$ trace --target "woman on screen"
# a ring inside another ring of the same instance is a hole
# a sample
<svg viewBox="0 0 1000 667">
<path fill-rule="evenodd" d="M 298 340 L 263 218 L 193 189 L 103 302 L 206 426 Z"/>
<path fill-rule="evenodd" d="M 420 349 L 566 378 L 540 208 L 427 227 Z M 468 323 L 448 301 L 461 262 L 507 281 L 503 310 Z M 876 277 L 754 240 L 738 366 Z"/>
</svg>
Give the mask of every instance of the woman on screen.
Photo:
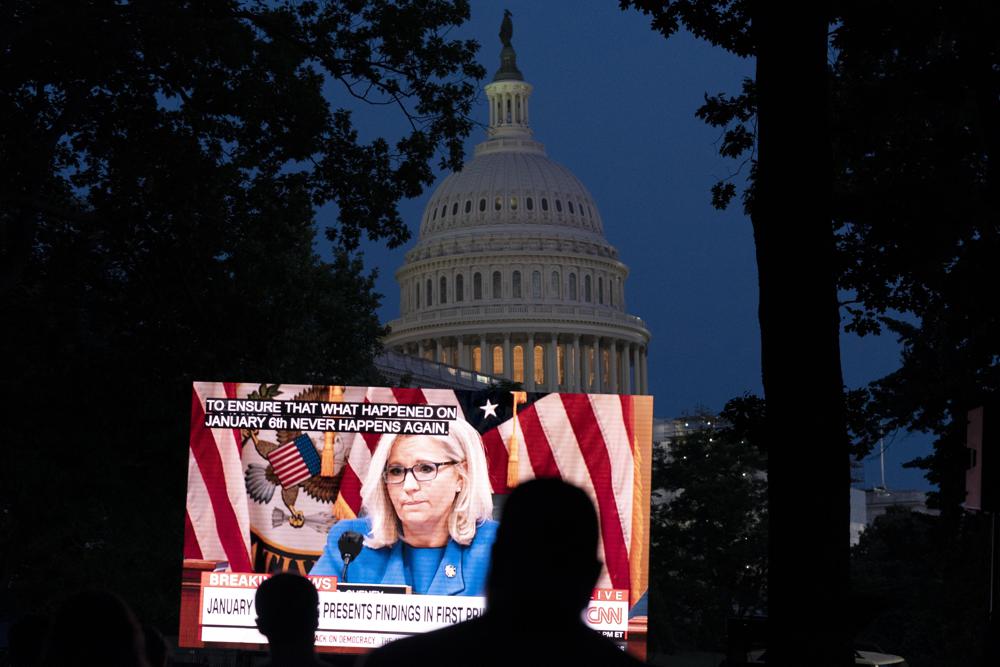
<svg viewBox="0 0 1000 667">
<path fill-rule="evenodd" d="M 491 518 L 493 505 L 486 461 L 482 442 L 476 430 L 464 420 L 449 421 L 449 435 L 385 435 L 379 441 L 362 487 L 362 518 L 337 522 L 331 530 L 323 553 L 309 574 L 343 576 L 344 564 L 339 543 L 343 535 L 351 531 L 364 536 L 364 548 L 350 561 L 345 582 L 410 585 L 414 593 L 440 595 L 483 595 L 496 524 Z"/>
</svg>

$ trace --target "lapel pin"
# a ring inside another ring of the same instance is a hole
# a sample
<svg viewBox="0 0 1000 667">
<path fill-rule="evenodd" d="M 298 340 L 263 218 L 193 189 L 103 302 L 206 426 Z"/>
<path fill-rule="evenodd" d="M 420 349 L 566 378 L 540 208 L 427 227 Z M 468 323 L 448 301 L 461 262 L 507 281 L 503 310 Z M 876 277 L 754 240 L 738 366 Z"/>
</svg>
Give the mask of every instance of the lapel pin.
<svg viewBox="0 0 1000 667">
<path fill-rule="evenodd" d="M 450 578 L 454 578 L 457 574 L 457 569 L 455 565 L 451 564 L 446 564 L 444 570 L 446 577 Z"/>
</svg>

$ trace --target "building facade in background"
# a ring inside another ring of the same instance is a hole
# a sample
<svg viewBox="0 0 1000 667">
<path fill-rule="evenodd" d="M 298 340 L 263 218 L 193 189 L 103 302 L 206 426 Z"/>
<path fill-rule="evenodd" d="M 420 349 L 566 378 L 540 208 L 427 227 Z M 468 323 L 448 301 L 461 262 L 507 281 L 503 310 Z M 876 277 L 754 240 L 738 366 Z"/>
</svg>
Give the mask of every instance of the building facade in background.
<svg viewBox="0 0 1000 667">
<path fill-rule="evenodd" d="M 490 108 L 487 136 L 461 171 L 449 175 L 434 192 L 422 216 L 418 242 L 395 275 L 400 287 L 401 313 L 384 342 L 387 350 L 480 374 L 522 383 L 526 390 L 648 394 L 647 351 L 650 335 L 642 320 L 626 311 L 625 286 L 628 269 L 605 237 L 600 213 L 590 193 L 569 170 L 550 159 L 530 128 L 529 99 L 533 88 L 520 73 L 508 35 L 501 53 L 501 66 L 485 89 Z"/>
</svg>

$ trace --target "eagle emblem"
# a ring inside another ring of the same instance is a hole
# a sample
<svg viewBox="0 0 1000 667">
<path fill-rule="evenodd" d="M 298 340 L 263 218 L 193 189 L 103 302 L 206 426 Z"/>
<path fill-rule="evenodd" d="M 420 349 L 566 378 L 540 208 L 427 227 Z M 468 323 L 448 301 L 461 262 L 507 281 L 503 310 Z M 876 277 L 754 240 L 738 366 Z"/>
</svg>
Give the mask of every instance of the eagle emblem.
<svg viewBox="0 0 1000 667">
<path fill-rule="evenodd" d="M 322 503 L 334 503 L 338 493 L 341 479 L 340 474 L 328 477 L 320 474 L 320 457 L 315 444 L 310 436 L 300 431 L 280 430 L 275 431 L 276 442 L 260 439 L 258 430 L 242 429 L 241 434 L 241 447 L 251 442 L 260 456 L 269 462 L 266 466 L 250 463 L 245 472 L 246 490 L 253 501 L 263 504 L 270 502 L 276 489 L 280 488 L 281 500 L 288 509 L 287 523 L 296 529 L 308 523 L 304 513 L 295 507 L 300 491 Z M 300 401 L 321 401 L 326 399 L 328 387 L 312 386 L 291 398 Z M 274 398 L 281 394 L 279 385 L 262 385 L 247 398 L 264 400 Z"/>
</svg>

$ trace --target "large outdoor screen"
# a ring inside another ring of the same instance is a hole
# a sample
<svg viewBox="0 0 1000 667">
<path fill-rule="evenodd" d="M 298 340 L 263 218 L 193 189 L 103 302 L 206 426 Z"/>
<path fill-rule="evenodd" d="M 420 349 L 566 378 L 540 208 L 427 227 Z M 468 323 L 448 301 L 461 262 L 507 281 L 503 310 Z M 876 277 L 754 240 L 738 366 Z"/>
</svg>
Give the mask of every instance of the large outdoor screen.
<svg viewBox="0 0 1000 667">
<path fill-rule="evenodd" d="M 506 495 L 518 484 L 536 477 L 558 477 L 583 489 L 592 500 L 600 520 L 600 557 L 604 564 L 584 621 L 621 644 L 645 642 L 652 407 L 650 396 L 532 393 L 491 386 L 478 391 L 343 386 L 197 382 L 193 385 L 179 644 L 185 647 L 259 645 L 267 641 L 255 628 L 254 591 L 269 574 L 290 570 L 310 577 L 320 594 L 320 615 L 316 643 L 320 650 L 359 652 L 399 638 L 475 617 L 483 612 L 491 546 Z M 545 613 L 532 604 L 531 588 L 544 585 L 544 573 L 537 573 L 524 590 L 525 615 L 537 615 L 543 629 Z"/>
</svg>

